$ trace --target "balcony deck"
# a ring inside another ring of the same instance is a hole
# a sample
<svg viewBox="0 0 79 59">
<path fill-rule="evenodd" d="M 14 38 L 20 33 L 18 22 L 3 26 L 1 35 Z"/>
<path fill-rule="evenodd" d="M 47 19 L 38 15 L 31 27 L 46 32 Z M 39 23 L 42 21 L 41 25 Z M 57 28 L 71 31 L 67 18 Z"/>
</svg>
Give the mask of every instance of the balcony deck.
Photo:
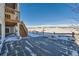
<svg viewBox="0 0 79 59">
<path fill-rule="evenodd" d="M 20 22 L 18 20 L 6 19 L 5 20 L 5 25 L 8 26 L 13 26 L 17 24 L 17 22 Z"/>
<path fill-rule="evenodd" d="M 19 11 L 15 9 L 13 9 L 9 7 L 5 7 L 5 12 L 8 13 L 15 14 L 15 12 L 19 13 Z"/>
<path fill-rule="evenodd" d="M 18 21 L 19 23 L 19 15 L 17 15 L 15 19 L 11 19 L 11 14 L 14 14 L 15 15 L 16 10 L 15 10 L 11 8 L 7 8 L 6 6 L 5 13 L 5 25 L 9 26 L 13 26 L 17 24 Z"/>
</svg>

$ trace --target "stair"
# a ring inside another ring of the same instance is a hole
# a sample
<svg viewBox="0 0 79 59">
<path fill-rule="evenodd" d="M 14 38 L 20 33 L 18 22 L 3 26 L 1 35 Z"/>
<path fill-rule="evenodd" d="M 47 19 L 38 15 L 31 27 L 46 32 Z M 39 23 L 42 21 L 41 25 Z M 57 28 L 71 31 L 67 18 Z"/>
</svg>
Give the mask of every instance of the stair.
<svg viewBox="0 0 79 59">
<path fill-rule="evenodd" d="M 22 21 L 20 24 L 20 36 L 23 37 L 27 37 L 28 33 L 28 31 L 24 23 Z"/>
</svg>

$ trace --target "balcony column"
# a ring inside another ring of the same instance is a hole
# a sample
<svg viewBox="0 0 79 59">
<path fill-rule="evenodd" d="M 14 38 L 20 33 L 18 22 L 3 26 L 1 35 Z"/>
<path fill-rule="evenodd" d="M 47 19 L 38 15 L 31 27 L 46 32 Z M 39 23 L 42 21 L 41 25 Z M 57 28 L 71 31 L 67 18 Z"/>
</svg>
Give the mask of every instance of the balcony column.
<svg viewBox="0 0 79 59">
<path fill-rule="evenodd" d="M 18 21 L 17 26 L 17 34 L 20 39 L 20 28 L 19 30 L 20 26 L 19 28 L 20 23 Z"/>
<path fill-rule="evenodd" d="M 3 41 L 5 38 L 5 22 L 2 22 L 1 29 L 1 37 Z"/>
</svg>

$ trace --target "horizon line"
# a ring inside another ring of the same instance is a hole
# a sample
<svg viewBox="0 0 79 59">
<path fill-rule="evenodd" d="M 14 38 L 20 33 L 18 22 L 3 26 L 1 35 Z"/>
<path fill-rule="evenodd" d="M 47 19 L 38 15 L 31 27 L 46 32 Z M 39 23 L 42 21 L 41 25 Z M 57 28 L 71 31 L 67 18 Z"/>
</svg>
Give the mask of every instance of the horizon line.
<svg viewBox="0 0 79 59">
<path fill-rule="evenodd" d="M 52 24 L 50 25 L 25 25 L 28 27 L 41 27 L 46 26 L 44 27 L 53 26 L 79 26 L 79 24 Z"/>
</svg>

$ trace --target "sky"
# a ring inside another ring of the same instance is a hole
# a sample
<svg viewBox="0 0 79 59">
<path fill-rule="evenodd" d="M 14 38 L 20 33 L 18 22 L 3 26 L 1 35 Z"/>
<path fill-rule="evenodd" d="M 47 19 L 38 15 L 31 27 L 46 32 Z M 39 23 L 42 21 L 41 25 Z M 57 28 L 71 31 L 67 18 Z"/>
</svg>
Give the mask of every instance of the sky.
<svg viewBox="0 0 79 59">
<path fill-rule="evenodd" d="M 58 24 L 56 25 L 63 24 L 77 24 L 78 23 L 79 13 L 79 11 L 78 13 L 76 8 L 78 7 L 78 4 L 70 4 L 58 3 L 60 4 L 56 3 L 21 3 L 20 6 L 20 19 L 23 21 L 25 21 L 23 22 L 29 26 L 44 25 L 54 25 Z"/>
</svg>

